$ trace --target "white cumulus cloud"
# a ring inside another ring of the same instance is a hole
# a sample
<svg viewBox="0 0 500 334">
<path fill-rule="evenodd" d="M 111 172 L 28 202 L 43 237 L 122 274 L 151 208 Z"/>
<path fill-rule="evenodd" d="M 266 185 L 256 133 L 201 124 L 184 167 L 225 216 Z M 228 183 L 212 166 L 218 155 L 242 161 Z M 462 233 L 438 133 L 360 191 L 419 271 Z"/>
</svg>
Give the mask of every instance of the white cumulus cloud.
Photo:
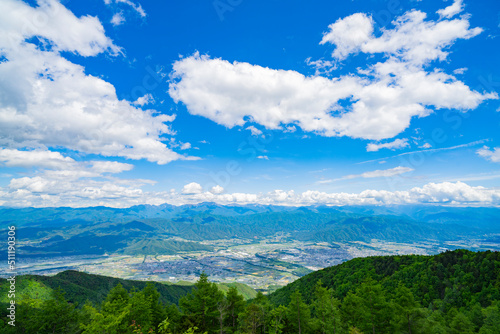
<svg viewBox="0 0 500 334">
<path fill-rule="evenodd" d="M 346 205 L 391 205 L 422 204 L 458 206 L 500 206 L 500 190 L 494 188 L 474 187 L 462 182 L 452 182 L 432 183 L 402 191 L 372 190 L 366 190 L 359 193 L 350 193 L 344 192 L 330 193 L 314 190 L 310 190 L 299 193 L 292 190 L 276 190 L 265 193 L 254 194 L 248 193 L 225 193 L 222 188 L 215 186 L 208 192 L 203 192 L 201 185 L 194 183 L 187 184 L 179 194 L 174 190 L 167 192 L 145 192 L 140 188 L 149 181 L 145 180 L 98 181 L 76 176 L 72 179 L 64 176 L 65 183 L 55 175 L 38 176 L 13 179 L 7 188 L 0 188 L 0 204 L 17 207 L 33 206 L 37 207 L 50 206 L 63 206 L 80 207 L 102 205 L 113 207 L 127 207 L 132 205 L 145 204 L 159 205 L 165 203 L 177 205 L 207 202 L 213 202 L 224 205 L 239 204 L 285 205 L 290 206 L 319 205 L 341 206 Z"/>
<path fill-rule="evenodd" d="M 76 151 L 107 156 L 117 156 L 133 159 L 143 159 L 162 164 L 185 157 L 169 149 L 160 138 L 164 134 L 174 134 L 168 124 L 175 116 L 160 114 L 153 110 L 143 110 L 135 107 L 128 101 L 118 99 L 113 85 L 99 78 L 85 74 L 84 68 L 69 61 L 60 55 L 60 51 L 69 51 L 84 56 L 94 56 L 105 51 L 117 56 L 122 51 L 105 34 L 102 24 L 96 17 L 84 16 L 79 18 L 55 0 L 38 0 L 38 7 L 32 7 L 21 1 L 5 0 L 0 3 L 0 47 L 6 60 L 0 63 L 0 145 L 12 149 L 29 149 L 63 147 Z M 43 40 L 49 47 L 42 50 L 27 40 L 33 37 Z"/>
<path fill-rule="evenodd" d="M 467 16 L 459 19 L 435 21 L 426 20 L 427 14 L 416 9 L 403 14 L 395 20 L 393 29 L 385 29 L 379 38 L 371 35 L 373 21 L 364 14 L 354 14 L 338 21 L 330 27 L 330 31 L 324 36 L 322 43 L 330 43 L 336 46 L 333 56 L 340 59 L 345 58 L 348 54 L 360 52 L 372 54 L 377 53 L 384 53 L 391 56 L 399 57 L 416 65 L 420 65 L 435 59 L 444 60 L 448 54 L 446 48 L 450 46 L 458 39 L 469 39 L 481 33 L 482 29 L 477 27 L 471 29 Z M 347 23 L 354 32 L 354 36 L 366 36 L 352 39 L 346 47 L 343 39 L 348 38 L 349 30 L 339 29 L 331 29 Z M 360 31 L 369 32 L 371 34 L 361 34 Z"/>
<path fill-rule="evenodd" d="M 409 147 L 408 140 L 406 139 L 397 139 L 391 142 L 376 144 L 378 143 L 369 143 L 366 148 L 367 152 L 374 152 L 380 150 L 380 149 L 385 148 L 392 150 L 400 149 L 402 148 Z"/>
<path fill-rule="evenodd" d="M 191 144 L 188 142 L 184 143 L 180 146 L 181 151 L 182 150 L 186 150 L 191 148 Z"/>
<path fill-rule="evenodd" d="M 210 192 L 214 194 L 220 194 L 224 192 L 224 188 L 219 185 L 216 185 L 211 188 Z"/>
<path fill-rule="evenodd" d="M 69 157 L 64 157 L 61 153 L 38 149 L 29 151 L 12 149 L 4 148 L 6 149 L 0 149 L 0 163 L 3 163 L 7 167 L 23 167 L 27 168 L 36 167 L 41 167 L 55 169 L 63 169 L 76 164 L 75 160 Z"/>
<path fill-rule="evenodd" d="M 361 52 L 369 55 L 381 53 L 385 60 L 368 65 L 357 73 L 330 78 L 319 76 L 307 77 L 295 71 L 272 69 L 242 62 L 230 62 L 197 53 L 174 62 L 169 94 L 175 101 L 184 103 L 191 114 L 203 116 L 226 127 L 243 126 L 248 122 L 257 123 L 268 129 L 285 131 L 290 126 L 300 127 L 304 131 L 326 136 L 344 136 L 376 140 L 392 138 L 408 128 L 413 117 L 425 117 L 435 110 L 447 108 L 463 111 L 475 109 L 483 100 L 499 98 L 496 93 L 482 93 L 472 90 L 461 81 L 437 68 L 428 72 L 425 67 L 431 60 L 445 61 L 451 45 L 458 39 L 469 39 L 482 32 L 481 28 L 470 28 L 467 15 L 457 19 L 427 20 L 425 13 L 414 10 L 403 14 L 393 22 L 394 28 L 384 30 L 378 37 L 373 34 L 373 22 L 367 15 L 360 13 L 341 19 L 331 25 L 320 43 L 334 44 L 336 48 L 332 55 L 340 60 L 353 53 Z"/>
<path fill-rule="evenodd" d="M 452 5 L 449 6 L 443 9 L 437 11 L 437 12 L 441 17 L 450 18 L 463 11 L 464 6 L 462 2 L 462 0 L 455 0 Z"/>
<path fill-rule="evenodd" d="M 246 129 L 251 131 L 251 134 L 254 136 L 258 136 L 262 135 L 263 132 L 255 127 L 253 126 L 248 126 Z"/>
<path fill-rule="evenodd" d="M 336 49 L 332 54 L 333 57 L 340 60 L 345 59 L 349 54 L 358 52 L 363 44 L 372 39 L 373 27 L 373 19 L 362 13 L 356 13 L 345 18 L 337 20 L 338 21 L 328 26 L 329 30 L 326 34 L 325 32 L 320 44 L 330 43 L 336 45 Z"/>
<path fill-rule="evenodd" d="M 139 106 L 143 106 L 147 104 L 154 103 L 155 101 L 152 95 L 151 94 L 147 94 L 143 96 L 138 98 L 137 100 L 133 102 L 133 104 Z"/>
<path fill-rule="evenodd" d="M 477 154 L 482 157 L 492 162 L 500 162 L 500 147 L 498 147 L 491 149 L 488 147 L 484 146 L 484 147 L 476 151 Z"/>
<path fill-rule="evenodd" d="M 182 194 L 198 194 L 202 193 L 203 189 L 201 185 L 195 182 L 191 182 L 191 183 L 185 185 L 182 190 Z"/>
</svg>

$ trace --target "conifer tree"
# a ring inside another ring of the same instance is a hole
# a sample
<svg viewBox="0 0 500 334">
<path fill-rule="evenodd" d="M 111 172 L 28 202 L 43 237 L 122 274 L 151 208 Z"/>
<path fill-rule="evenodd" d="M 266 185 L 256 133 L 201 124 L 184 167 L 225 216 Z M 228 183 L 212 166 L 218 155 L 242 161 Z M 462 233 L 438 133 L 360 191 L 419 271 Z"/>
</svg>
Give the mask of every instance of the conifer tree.
<svg viewBox="0 0 500 334">
<path fill-rule="evenodd" d="M 236 331 L 237 327 L 238 316 L 244 309 L 245 302 L 243 297 L 238 292 L 237 287 L 231 286 L 228 291 L 226 297 L 227 303 L 227 307 L 226 326 L 230 327 L 230 332 L 233 333 Z"/>
<path fill-rule="evenodd" d="M 323 334 L 331 333 L 335 334 L 339 332 L 340 326 L 340 313 L 339 309 L 340 301 L 333 297 L 332 290 L 325 288 L 320 279 L 315 286 L 313 305 L 316 318 L 319 324 L 319 332 Z"/>
<path fill-rule="evenodd" d="M 302 295 L 297 289 L 291 296 L 290 302 L 288 306 L 288 314 L 287 318 L 290 328 L 290 332 L 300 334 L 309 333 L 310 312 L 310 308 L 302 299 Z"/>
<path fill-rule="evenodd" d="M 192 327 L 197 326 L 201 332 L 217 333 L 219 328 L 218 313 L 218 303 L 223 300 L 224 295 L 218 288 L 216 284 L 208 281 L 208 276 L 204 273 L 202 273 L 194 288 L 192 292 L 180 299 L 179 303 L 180 307 L 184 314 L 188 323 Z"/>
<path fill-rule="evenodd" d="M 288 311 L 287 307 L 281 305 L 271 310 L 270 315 L 270 329 L 269 333 L 272 334 L 282 334 L 285 326 L 285 321 Z"/>
</svg>

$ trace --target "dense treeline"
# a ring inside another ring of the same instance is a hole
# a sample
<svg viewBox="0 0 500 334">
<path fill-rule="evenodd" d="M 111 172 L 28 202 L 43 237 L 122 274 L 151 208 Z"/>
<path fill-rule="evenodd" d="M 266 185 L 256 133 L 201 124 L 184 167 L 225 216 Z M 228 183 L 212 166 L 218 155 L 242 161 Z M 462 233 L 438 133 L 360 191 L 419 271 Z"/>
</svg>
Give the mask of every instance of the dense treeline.
<svg viewBox="0 0 500 334">
<path fill-rule="evenodd" d="M 276 291 L 270 296 L 270 300 L 276 304 L 288 303 L 293 292 L 298 289 L 306 298 L 309 303 L 314 287 L 319 280 L 332 289 L 335 297 L 342 300 L 362 283 L 369 279 L 380 283 L 385 291 L 393 291 L 400 284 L 410 289 L 417 301 L 426 307 L 436 300 L 441 300 L 447 305 L 465 307 L 478 303 L 482 306 L 488 306 L 491 301 L 500 299 L 500 252 L 473 252 L 465 250 L 454 250 L 431 256 L 412 255 L 400 256 L 377 256 L 365 258 L 357 258 L 336 266 L 323 269 L 310 274 Z"/>
<path fill-rule="evenodd" d="M 500 256 L 498 252 L 484 252 L 476 253 L 460 250 L 429 257 L 419 256 L 398 256 L 358 259 L 308 275 L 268 297 L 260 293 L 251 302 L 246 302 L 233 286 L 224 294 L 202 274 L 194 289 L 179 300 L 179 305 L 166 305 L 161 302 L 154 285 L 148 284 L 144 289 L 129 292 L 120 284 L 114 287 L 99 305 L 88 303 L 79 308 L 65 300 L 64 296 L 56 290 L 51 300 L 30 299 L 18 306 L 15 329 L 5 324 L 0 329 L 1 333 L 82 333 L 86 334 L 109 333 L 173 333 L 294 333 L 415 333 L 476 333 L 487 334 L 500 333 Z"/>
</svg>

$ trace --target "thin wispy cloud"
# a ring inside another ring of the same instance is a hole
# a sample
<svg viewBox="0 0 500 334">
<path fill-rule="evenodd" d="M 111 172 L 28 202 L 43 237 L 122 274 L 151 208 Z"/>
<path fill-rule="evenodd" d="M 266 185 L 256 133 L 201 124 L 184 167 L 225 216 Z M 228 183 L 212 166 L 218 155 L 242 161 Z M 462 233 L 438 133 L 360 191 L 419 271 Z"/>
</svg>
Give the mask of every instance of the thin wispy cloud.
<svg viewBox="0 0 500 334">
<path fill-rule="evenodd" d="M 326 184 L 331 183 L 336 181 L 356 179 L 359 178 L 374 178 L 387 177 L 391 177 L 410 172 L 415 170 L 412 168 L 399 166 L 394 168 L 389 169 L 381 170 L 368 171 L 360 174 L 352 174 L 336 179 L 322 180 L 315 182 L 318 184 Z"/>
<path fill-rule="evenodd" d="M 432 149 L 419 150 L 410 152 L 406 152 L 395 155 L 377 159 L 369 160 L 357 163 L 355 164 L 362 164 L 374 162 L 383 161 L 399 157 L 404 156 L 422 153 L 428 153 L 426 154 L 433 153 L 443 151 L 455 150 L 457 149 L 475 146 L 482 144 L 489 141 L 489 139 L 483 139 L 481 140 L 475 141 L 465 144 L 457 145 L 449 147 L 440 148 Z"/>
</svg>

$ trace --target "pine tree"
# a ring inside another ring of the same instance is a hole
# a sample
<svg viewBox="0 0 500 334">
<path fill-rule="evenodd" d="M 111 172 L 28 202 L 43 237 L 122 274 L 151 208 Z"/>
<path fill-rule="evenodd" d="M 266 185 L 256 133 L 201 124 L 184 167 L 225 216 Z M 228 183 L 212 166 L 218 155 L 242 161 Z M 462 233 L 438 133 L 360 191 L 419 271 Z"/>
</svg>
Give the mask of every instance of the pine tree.
<svg viewBox="0 0 500 334">
<path fill-rule="evenodd" d="M 270 334 L 279 334 L 283 333 L 283 330 L 285 326 L 285 322 L 286 316 L 288 312 L 288 308 L 282 305 L 279 306 L 270 311 Z"/>
<path fill-rule="evenodd" d="M 57 289 L 53 291 L 53 298 L 43 302 L 40 309 L 39 308 L 35 314 L 35 319 L 29 319 L 33 326 L 30 326 L 33 333 L 65 333 L 70 332 L 76 328 L 77 328 L 77 313 L 73 304 L 69 304 L 64 297 L 64 294 L 61 290 Z"/>
<path fill-rule="evenodd" d="M 258 334 L 258 330 L 262 325 L 262 315 L 261 308 L 257 305 L 255 303 L 251 303 L 246 307 L 244 312 L 242 315 L 242 319 L 241 326 L 243 330 L 243 334 L 244 333 Z"/>
<path fill-rule="evenodd" d="M 352 324 L 359 328 L 362 331 L 366 333 L 393 333 L 391 321 L 393 314 L 392 306 L 386 301 L 385 294 L 380 284 L 375 284 L 371 279 L 361 285 L 356 291 L 356 295 L 347 296 L 345 301 L 347 304 L 351 319 L 355 320 Z"/>
<path fill-rule="evenodd" d="M 303 302 L 301 293 L 297 289 L 291 296 L 291 300 L 288 306 L 288 312 L 287 319 L 290 326 L 290 331 L 294 333 L 300 334 L 309 332 L 310 312 L 308 305 Z"/>
<path fill-rule="evenodd" d="M 149 307 L 151 311 L 152 319 L 152 327 L 157 328 L 160 323 L 166 318 L 166 311 L 164 305 L 160 301 L 160 294 L 152 283 L 148 282 L 146 286 L 143 290 L 145 297 L 149 299 L 150 304 Z"/>
<path fill-rule="evenodd" d="M 240 295 L 236 287 L 233 286 L 229 288 L 226 296 L 227 304 L 227 309 L 226 324 L 230 329 L 231 333 L 235 332 L 237 328 L 238 314 L 242 312 L 245 304 L 243 296 Z"/>
<path fill-rule="evenodd" d="M 133 293 L 129 301 L 130 305 L 130 312 L 127 321 L 129 324 L 133 324 L 140 327 L 143 331 L 147 332 L 151 329 L 155 329 L 158 327 L 153 324 L 153 315 L 151 307 L 151 296 L 146 296 L 145 290 Z"/>
<path fill-rule="evenodd" d="M 316 285 L 315 288 L 313 304 L 316 319 L 318 320 L 319 326 L 319 330 L 321 334 L 331 333 L 335 334 L 339 332 L 340 326 L 340 313 L 339 309 L 340 301 L 333 297 L 332 290 L 323 287 L 321 280 L 319 280 Z"/>
<path fill-rule="evenodd" d="M 395 311 L 394 318 L 396 326 L 402 333 L 406 333 L 410 334 L 415 333 L 415 329 L 418 327 L 417 322 L 424 317 L 424 310 L 420 308 L 420 304 L 416 301 L 410 289 L 400 284 L 397 288 L 395 292 L 395 296 L 394 305 Z"/>
<path fill-rule="evenodd" d="M 218 288 L 216 284 L 208 281 L 208 276 L 203 272 L 191 293 L 180 299 L 179 305 L 191 327 L 197 326 L 202 332 L 217 333 L 219 328 L 218 316 L 219 312 L 217 307 L 219 302 L 223 300 L 224 295 Z"/>
<path fill-rule="evenodd" d="M 259 291 L 256 296 L 254 300 L 254 303 L 259 307 L 261 315 L 262 333 L 266 333 L 267 331 L 267 327 L 269 319 L 269 315 L 272 307 L 271 304 L 266 296 L 260 291 Z"/>
</svg>

